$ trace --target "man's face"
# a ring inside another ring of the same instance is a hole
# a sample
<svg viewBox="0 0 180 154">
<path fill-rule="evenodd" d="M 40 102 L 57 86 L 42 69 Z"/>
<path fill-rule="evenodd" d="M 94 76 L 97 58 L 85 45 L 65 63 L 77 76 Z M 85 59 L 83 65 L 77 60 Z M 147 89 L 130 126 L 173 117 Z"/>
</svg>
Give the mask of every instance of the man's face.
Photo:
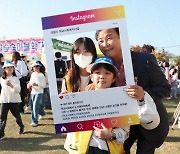
<svg viewBox="0 0 180 154">
<path fill-rule="evenodd" d="M 111 59 L 116 60 L 117 58 L 121 60 L 122 58 L 122 54 L 120 40 L 119 36 L 115 30 L 116 29 L 104 29 L 106 30 L 101 30 L 98 35 L 97 38 L 97 39 L 99 46 L 100 49 L 104 55 L 110 57 Z"/>
</svg>

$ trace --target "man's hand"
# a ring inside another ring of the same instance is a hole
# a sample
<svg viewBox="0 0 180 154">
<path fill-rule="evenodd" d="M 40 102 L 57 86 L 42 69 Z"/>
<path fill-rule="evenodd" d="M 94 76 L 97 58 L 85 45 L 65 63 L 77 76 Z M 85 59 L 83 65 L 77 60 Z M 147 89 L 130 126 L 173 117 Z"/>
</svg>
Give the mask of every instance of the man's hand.
<svg viewBox="0 0 180 154">
<path fill-rule="evenodd" d="M 101 139 L 110 139 L 112 136 L 112 132 L 107 129 L 104 125 L 105 124 L 101 123 L 102 129 L 98 128 L 94 126 L 92 127 L 96 130 L 94 130 L 96 136 Z"/>
<path fill-rule="evenodd" d="M 133 86 L 129 86 L 126 90 L 126 91 L 129 96 L 138 100 L 144 100 L 144 91 L 142 87 L 137 85 L 131 85 Z"/>
</svg>

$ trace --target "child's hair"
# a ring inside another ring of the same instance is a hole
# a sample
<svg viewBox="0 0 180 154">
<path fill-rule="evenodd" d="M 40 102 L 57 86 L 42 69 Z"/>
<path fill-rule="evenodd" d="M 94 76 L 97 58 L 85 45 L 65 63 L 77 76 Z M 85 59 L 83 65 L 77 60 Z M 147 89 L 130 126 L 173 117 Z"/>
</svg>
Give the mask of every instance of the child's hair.
<svg viewBox="0 0 180 154">
<path fill-rule="evenodd" d="M 71 75 L 70 80 L 72 87 L 72 92 L 77 92 L 79 89 L 81 81 L 80 78 L 80 73 L 79 66 L 75 64 L 74 58 L 74 54 L 76 53 L 79 48 L 80 45 L 83 44 L 84 44 L 86 50 L 91 53 L 93 57 L 92 62 L 94 62 L 94 61 L 97 57 L 96 48 L 94 43 L 91 38 L 85 37 L 81 37 L 77 39 L 74 43 L 72 48 L 71 59 L 72 59 L 71 62 L 71 68 L 72 68 L 70 73 Z"/>
<path fill-rule="evenodd" d="M 93 74 L 93 72 L 101 68 L 101 67 L 107 70 L 108 71 L 112 72 L 113 73 L 113 77 L 116 78 L 116 74 L 117 74 L 115 70 L 113 69 L 111 65 L 104 63 L 98 63 L 100 64 L 96 64 L 93 68 L 92 67 L 91 74 Z M 110 87 L 116 87 L 115 80 L 111 85 Z"/>
<path fill-rule="evenodd" d="M 2 77 L 4 79 L 8 78 L 7 77 L 7 74 L 5 70 L 5 68 L 3 68 Z M 12 74 L 12 76 L 16 76 L 15 69 L 14 70 Z"/>
</svg>

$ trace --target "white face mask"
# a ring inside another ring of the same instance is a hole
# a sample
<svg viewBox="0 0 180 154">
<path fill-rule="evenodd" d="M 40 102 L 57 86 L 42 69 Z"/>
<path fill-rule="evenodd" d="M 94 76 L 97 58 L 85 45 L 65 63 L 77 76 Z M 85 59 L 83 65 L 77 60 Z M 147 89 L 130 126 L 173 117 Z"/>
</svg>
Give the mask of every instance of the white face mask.
<svg viewBox="0 0 180 154">
<path fill-rule="evenodd" d="M 75 62 L 78 66 L 82 68 L 86 68 L 89 64 L 91 64 L 93 56 L 85 56 L 81 54 L 79 55 L 75 54 L 74 57 Z"/>
</svg>

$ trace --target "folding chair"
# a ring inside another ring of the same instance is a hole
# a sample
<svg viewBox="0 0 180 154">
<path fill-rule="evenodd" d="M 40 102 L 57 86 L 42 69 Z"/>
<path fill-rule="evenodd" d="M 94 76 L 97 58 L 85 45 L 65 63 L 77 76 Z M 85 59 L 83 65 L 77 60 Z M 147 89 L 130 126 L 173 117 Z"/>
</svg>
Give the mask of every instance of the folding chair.
<svg viewBox="0 0 180 154">
<path fill-rule="evenodd" d="M 171 123 L 174 123 L 172 125 L 172 131 L 174 127 L 174 125 L 175 125 L 177 121 L 179 116 L 180 116 L 180 101 L 174 112 L 173 116 L 171 120 Z M 173 121 L 174 121 L 175 122 L 173 122 Z"/>
</svg>

